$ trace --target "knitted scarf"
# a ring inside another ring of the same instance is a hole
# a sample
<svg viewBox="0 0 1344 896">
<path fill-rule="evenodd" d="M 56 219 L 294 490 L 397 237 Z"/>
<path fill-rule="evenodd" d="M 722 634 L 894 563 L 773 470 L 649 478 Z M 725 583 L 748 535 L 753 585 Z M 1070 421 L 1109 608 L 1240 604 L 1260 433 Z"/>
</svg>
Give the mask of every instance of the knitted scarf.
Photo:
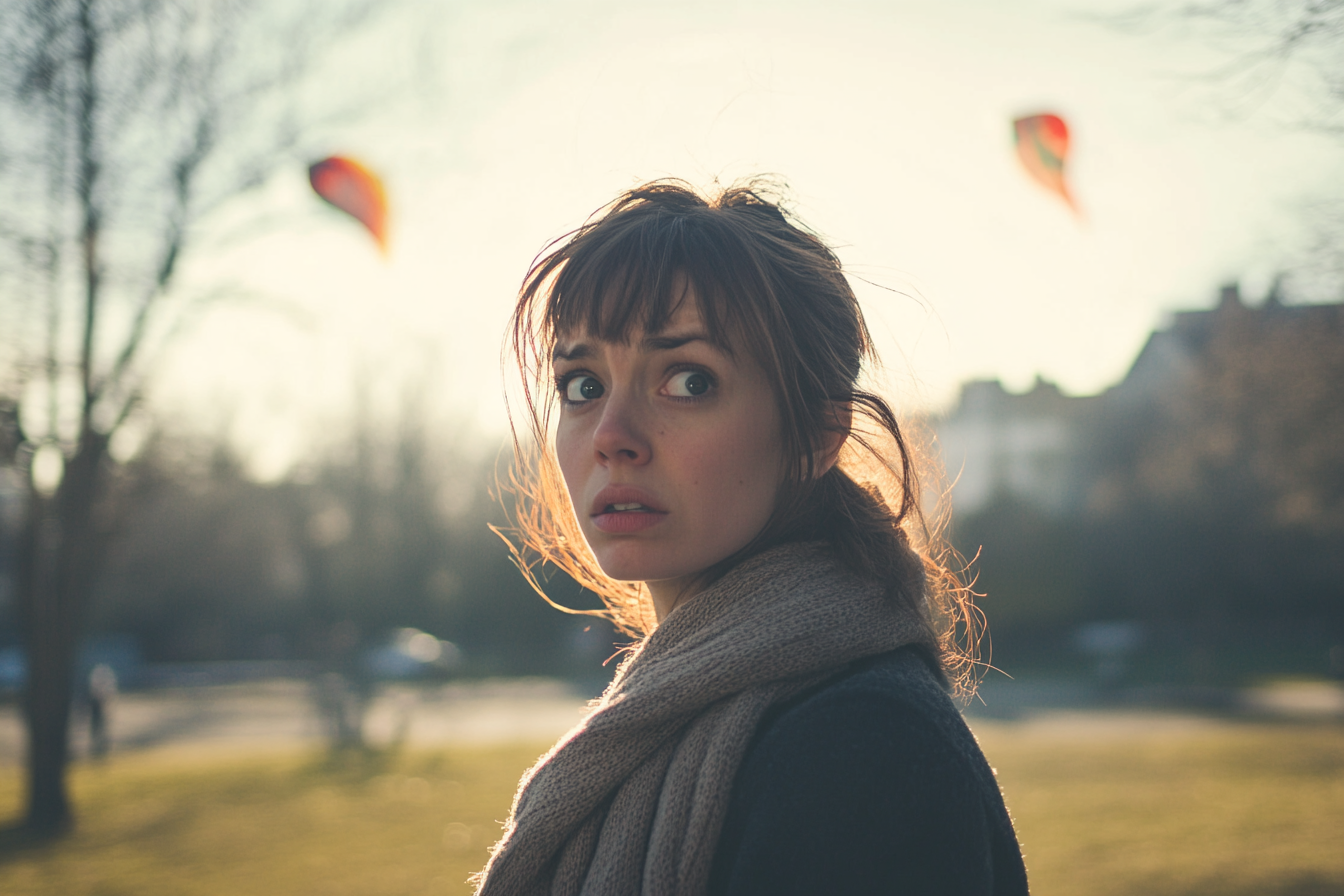
<svg viewBox="0 0 1344 896">
<path fill-rule="evenodd" d="M 880 583 L 855 578 L 819 545 L 787 544 L 751 557 L 673 611 L 624 663 L 587 716 L 523 776 L 505 831 L 479 879 L 478 896 L 693 896 L 704 893 L 733 781 L 752 736 L 769 707 L 829 678 L 855 660 L 928 639 L 927 629 L 913 612 L 899 610 Z M 895 587 L 923 588 L 922 572 Z"/>
</svg>

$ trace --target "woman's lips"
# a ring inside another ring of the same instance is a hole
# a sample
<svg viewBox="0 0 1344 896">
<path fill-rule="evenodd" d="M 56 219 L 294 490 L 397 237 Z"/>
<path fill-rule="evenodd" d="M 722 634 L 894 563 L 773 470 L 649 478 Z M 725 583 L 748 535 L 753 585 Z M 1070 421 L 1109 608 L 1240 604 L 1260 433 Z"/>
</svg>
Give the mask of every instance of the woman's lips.
<svg viewBox="0 0 1344 896">
<path fill-rule="evenodd" d="M 660 508 L 651 495 L 631 486 L 613 485 L 603 488 L 595 497 L 591 506 L 590 517 L 598 530 L 610 534 L 623 534 L 641 531 L 657 525 L 667 517 L 668 513 Z"/>
<path fill-rule="evenodd" d="M 661 523 L 667 516 L 667 512 L 640 509 L 638 510 L 611 510 L 591 515 L 591 519 L 598 530 L 610 534 L 626 534 L 645 530 Z"/>
</svg>

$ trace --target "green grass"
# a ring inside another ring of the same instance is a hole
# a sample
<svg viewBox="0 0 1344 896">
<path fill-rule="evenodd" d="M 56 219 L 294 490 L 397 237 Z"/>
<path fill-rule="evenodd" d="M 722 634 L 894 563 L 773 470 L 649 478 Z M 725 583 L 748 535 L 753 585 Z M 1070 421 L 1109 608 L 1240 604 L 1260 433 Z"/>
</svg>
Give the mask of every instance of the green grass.
<svg viewBox="0 0 1344 896">
<path fill-rule="evenodd" d="M 508 808 L 519 773 L 543 751 L 544 744 L 493 750 L 465 749 L 397 755 L 349 755 L 338 761 L 324 755 L 274 753 L 233 758 L 220 753 L 164 752 L 158 755 L 115 758 L 105 765 L 77 767 L 72 782 L 79 818 L 75 834 L 58 844 L 37 848 L 11 847 L 0 854 L 0 893 L 75 896 L 207 896 L 247 893 L 341 896 L 467 893 L 466 877 L 482 867 Z M 18 774 L 8 774 L 0 785 L 0 811 L 11 817 L 19 810 Z"/>
<path fill-rule="evenodd" d="M 1048 738 L 1015 731 L 1011 726 L 976 726 L 982 745 L 995 768 L 1019 832 L 1034 894 L 1241 896 L 1339 896 L 1344 893 L 1344 727 L 1333 725 L 1246 725 L 1219 726 L 1208 730 L 1117 736 L 1100 733 Z"/>
<path fill-rule="evenodd" d="M 287 896 L 469 893 L 465 877 L 480 868 L 507 808 L 518 775 L 545 746 L 535 744 L 495 749 L 452 749 L 330 759 L 309 754 L 256 754 L 239 757 L 217 752 L 172 751 L 114 758 L 105 765 L 76 767 L 72 785 L 81 818 L 76 833 L 57 844 L 39 847 L 0 842 L 0 893 L 84 896 L 210 896 L 256 892 Z M 976 727 L 1013 810 L 1036 896 L 1131 894 L 1193 894 L 1307 896 L 1344 893 L 1344 726 L 1224 724 L 1176 731 L 1061 733 L 1031 726 L 980 722 Z M 17 768 L 0 774 L 0 815 L 13 817 L 22 796 Z"/>
</svg>

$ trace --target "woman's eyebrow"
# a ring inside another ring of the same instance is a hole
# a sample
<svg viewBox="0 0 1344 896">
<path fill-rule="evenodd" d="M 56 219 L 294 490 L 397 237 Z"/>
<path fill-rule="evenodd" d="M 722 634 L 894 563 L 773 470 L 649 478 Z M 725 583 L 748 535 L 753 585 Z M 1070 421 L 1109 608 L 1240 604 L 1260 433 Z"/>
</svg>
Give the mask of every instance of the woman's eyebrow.
<svg viewBox="0 0 1344 896">
<path fill-rule="evenodd" d="M 561 360 L 571 361 L 591 357 L 593 353 L 592 347 L 587 343 L 579 343 L 571 347 L 567 348 L 562 346 L 558 346 L 554 349 L 552 359 L 553 362 Z"/>
<path fill-rule="evenodd" d="M 647 350 L 669 350 L 677 348 L 692 342 L 701 341 L 713 344 L 706 333 L 700 331 L 688 332 L 690 333 L 657 335 L 646 337 L 643 341 L 643 347 Z"/>
<path fill-rule="evenodd" d="M 714 345 L 705 332 L 694 331 L 686 333 L 649 336 L 642 340 L 641 345 L 646 351 L 663 351 L 675 349 L 690 343 L 699 341 Z M 557 345 L 552 354 L 552 362 L 563 360 L 570 361 L 593 357 L 594 351 L 590 343 L 578 343 L 569 347 Z"/>
</svg>

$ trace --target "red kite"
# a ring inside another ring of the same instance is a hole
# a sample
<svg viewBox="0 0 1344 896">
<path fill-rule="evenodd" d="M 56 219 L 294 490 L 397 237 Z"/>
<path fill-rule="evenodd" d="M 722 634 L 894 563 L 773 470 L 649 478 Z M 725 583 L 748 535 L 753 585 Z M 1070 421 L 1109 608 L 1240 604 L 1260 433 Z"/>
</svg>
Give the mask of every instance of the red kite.
<svg viewBox="0 0 1344 896">
<path fill-rule="evenodd" d="M 1013 123 L 1017 153 L 1026 170 L 1037 182 L 1058 195 L 1077 213 L 1078 209 L 1065 182 L 1064 170 L 1069 148 L 1069 130 L 1063 119 L 1056 114 L 1042 113 L 1016 119 Z"/>
<path fill-rule="evenodd" d="M 387 203 L 384 188 L 378 176 L 358 162 L 346 157 L 333 156 L 315 163 L 309 167 L 310 182 L 315 192 L 328 203 L 358 220 L 368 229 L 383 252 L 387 252 Z"/>
</svg>

